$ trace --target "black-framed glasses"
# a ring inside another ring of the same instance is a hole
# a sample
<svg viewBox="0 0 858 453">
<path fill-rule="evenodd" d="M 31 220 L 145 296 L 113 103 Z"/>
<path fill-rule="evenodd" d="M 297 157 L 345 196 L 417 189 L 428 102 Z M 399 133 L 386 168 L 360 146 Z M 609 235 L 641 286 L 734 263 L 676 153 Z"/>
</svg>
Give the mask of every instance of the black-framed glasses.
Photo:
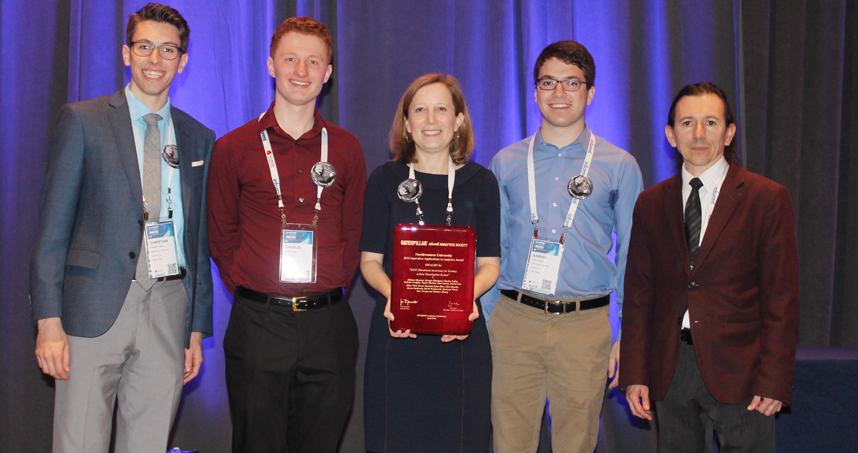
<svg viewBox="0 0 858 453">
<path fill-rule="evenodd" d="M 581 86 L 587 84 L 577 79 L 568 79 L 560 81 L 555 79 L 544 78 L 537 81 L 537 87 L 542 90 L 549 91 L 554 91 L 558 83 L 562 85 L 564 90 L 568 92 L 575 92 L 580 90 Z"/>
<path fill-rule="evenodd" d="M 158 46 L 146 41 L 131 42 L 131 48 L 136 55 L 143 57 L 148 57 L 156 48 L 158 51 L 159 57 L 166 60 L 175 60 L 182 52 L 180 48 L 172 44 L 165 44 Z"/>
</svg>

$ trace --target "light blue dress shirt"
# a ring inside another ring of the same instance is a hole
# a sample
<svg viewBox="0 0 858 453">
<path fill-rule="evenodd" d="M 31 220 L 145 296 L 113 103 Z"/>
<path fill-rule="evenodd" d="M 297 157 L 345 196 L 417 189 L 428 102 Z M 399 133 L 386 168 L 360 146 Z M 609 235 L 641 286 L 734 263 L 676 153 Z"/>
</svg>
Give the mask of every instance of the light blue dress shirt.
<svg viewBox="0 0 858 453">
<path fill-rule="evenodd" d="M 161 149 L 169 143 L 177 144 L 175 136 L 168 138 L 168 119 L 170 118 L 171 106 L 170 99 L 158 112 L 153 112 L 138 99 L 130 90 L 130 84 L 125 87 L 125 93 L 128 104 L 134 135 L 141 178 L 143 173 L 144 145 L 145 134 L 147 126 L 142 117 L 148 114 L 157 113 L 163 118 L 158 122 L 161 135 Z M 183 211 L 180 172 L 179 168 L 173 169 L 172 180 L 169 179 L 169 165 L 161 158 L 161 176 L 162 188 L 161 211 L 159 217 L 164 221 L 168 216 L 168 206 L 167 202 L 168 186 L 171 190 L 171 194 L 173 214 L 172 218 L 176 240 L 179 265 L 185 268 L 186 264 L 183 241 L 184 223 L 184 215 Z M 178 149 L 179 155 L 181 160 L 181 149 Z"/>
<path fill-rule="evenodd" d="M 593 182 L 592 194 L 580 202 L 572 226 L 566 236 L 555 298 L 576 298 L 602 296 L 617 292 L 616 303 L 621 317 L 624 274 L 634 205 L 643 186 L 640 170 L 633 155 L 596 136 L 594 154 L 588 176 Z M 521 290 L 533 232 L 528 194 L 527 167 L 529 137 L 499 151 L 492 160 L 490 167 L 498 179 L 501 203 L 501 246 L 500 275 L 495 287 L 484 299 L 495 302 L 501 289 Z M 537 132 L 534 147 L 534 167 L 539 235 L 557 241 L 563 232 L 563 224 L 572 200 L 567 190 L 568 181 L 581 172 L 591 131 L 586 127 L 574 143 L 562 148 L 543 142 L 541 133 Z M 614 246 L 612 231 L 616 234 L 615 262 L 610 260 L 608 254 Z"/>
</svg>

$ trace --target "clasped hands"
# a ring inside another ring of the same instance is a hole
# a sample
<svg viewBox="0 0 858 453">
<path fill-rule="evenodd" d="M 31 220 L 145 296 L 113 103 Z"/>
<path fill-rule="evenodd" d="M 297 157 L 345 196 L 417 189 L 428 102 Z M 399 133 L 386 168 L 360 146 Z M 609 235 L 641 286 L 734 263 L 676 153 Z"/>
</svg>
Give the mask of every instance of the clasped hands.
<svg viewBox="0 0 858 453">
<path fill-rule="evenodd" d="M 388 297 L 384 312 L 384 317 L 388 319 L 388 324 L 390 335 L 395 338 L 416 338 L 417 334 L 411 333 L 410 329 L 393 331 L 390 327 L 390 322 L 394 320 L 394 316 L 390 309 L 390 300 Z M 441 335 L 441 341 L 446 343 L 456 340 L 462 341 L 466 339 L 469 335 Z M 475 300 L 473 303 L 473 310 L 467 319 L 472 322 L 479 318 L 479 311 Z"/>
</svg>

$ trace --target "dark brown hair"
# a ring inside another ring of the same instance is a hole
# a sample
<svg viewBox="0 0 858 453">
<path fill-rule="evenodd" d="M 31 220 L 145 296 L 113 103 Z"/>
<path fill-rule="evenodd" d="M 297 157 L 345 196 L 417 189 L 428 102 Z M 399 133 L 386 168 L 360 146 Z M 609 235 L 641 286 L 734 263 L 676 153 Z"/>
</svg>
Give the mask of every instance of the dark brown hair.
<svg viewBox="0 0 858 453">
<path fill-rule="evenodd" d="M 566 40 L 553 43 L 543 49 L 536 61 L 534 68 L 534 85 L 538 80 L 540 71 L 545 62 L 552 58 L 556 58 L 565 63 L 576 66 L 582 70 L 584 74 L 586 83 L 588 88 L 594 86 L 596 71 L 594 60 L 592 56 L 584 46 L 576 41 Z"/>
<path fill-rule="evenodd" d="M 153 21 L 172 25 L 178 30 L 180 37 L 180 51 L 187 54 L 190 30 L 187 23 L 178 11 L 166 5 L 155 3 L 149 3 L 142 8 L 137 12 L 129 16 L 126 31 L 127 46 L 131 46 L 133 40 L 133 36 L 139 23 L 145 21 Z"/>
<path fill-rule="evenodd" d="M 458 130 L 459 140 L 451 141 L 449 152 L 455 164 L 460 165 L 466 163 L 470 158 L 475 146 L 475 139 L 471 121 L 464 96 L 458 81 L 453 76 L 440 74 L 427 74 L 418 78 L 409 85 L 402 97 L 397 108 L 390 134 L 390 147 L 395 160 L 400 160 L 407 164 L 416 162 L 415 155 L 416 148 L 413 139 L 409 139 L 405 124 L 408 117 L 410 106 L 418 90 L 424 87 L 437 83 L 441 83 L 447 87 L 453 100 L 454 115 L 463 114 L 464 119 Z"/>
<path fill-rule="evenodd" d="M 668 118 L 668 125 L 673 129 L 675 124 L 676 106 L 682 98 L 690 96 L 703 96 L 707 94 L 714 94 L 720 98 L 724 107 L 724 115 L 726 126 L 728 126 L 735 123 L 733 113 L 725 93 L 720 87 L 708 82 L 702 82 L 694 84 L 687 85 L 680 90 L 674 98 L 669 111 Z M 730 144 L 726 146 L 724 152 L 724 157 L 730 165 L 736 165 L 740 166 L 738 153 L 734 147 L 735 139 Z"/>
</svg>

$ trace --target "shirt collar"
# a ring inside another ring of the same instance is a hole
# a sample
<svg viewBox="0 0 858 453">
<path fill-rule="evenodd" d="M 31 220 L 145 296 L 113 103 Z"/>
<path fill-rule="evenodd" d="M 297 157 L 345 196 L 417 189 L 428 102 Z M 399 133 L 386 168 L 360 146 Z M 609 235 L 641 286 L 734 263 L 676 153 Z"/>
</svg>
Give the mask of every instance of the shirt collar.
<svg viewBox="0 0 858 453">
<path fill-rule="evenodd" d="M 272 130 L 276 134 L 280 136 L 288 137 L 288 136 L 277 123 L 273 108 L 274 108 L 274 102 L 272 102 L 269 108 L 264 114 L 258 122 L 257 133 L 261 133 L 262 131 L 267 129 Z M 323 127 L 327 127 L 327 124 L 318 111 L 319 110 L 314 109 L 314 123 L 311 129 L 298 138 L 299 140 L 312 138 L 320 134 Z"/>
<path fill-rule="evenodd" d="M 585 125 L 585 129 L 581 133 L 574 142 L 561 149 L 566 149 L 573 148 L 577 146 L 582 150 L 586 150 L 586 146 L 588 146 L 591 133 L 592 133 L 588 126 Z M 558 149 L 555 145 L 551 144 L 545 142 L 541 134 L 541 128 L 536 131 L 536 143 L 541 146 L 551 146 Z"/>
<path fill-rule="evenodd" d="M 169 96 L 166 103 L 162 108 L 155 112 L 153 112 L 134 95 L 130 89 L 130 83 L 125 88 L 125 94 L 129 109 L 130 116 L 133 121 L 142 120 L 142 117 L 150 113 L 156 113 L 160 115 L 165 122 L 169 119 L 171 110 L 171 104 Z"/>
<path fill-rule="evenodd" d="M 727 172 L 729 168 L 729 165 L 723 155 L 722 155 L 718 161 L 698 177 L 706 190 L 711 190 L 718 185 L 718 184 Z M 695 178 L 686 168 L 683 163 L 681 170 L 683 186 L 684 187 L 688 186 L 690 181 Z"/>
</svg>

